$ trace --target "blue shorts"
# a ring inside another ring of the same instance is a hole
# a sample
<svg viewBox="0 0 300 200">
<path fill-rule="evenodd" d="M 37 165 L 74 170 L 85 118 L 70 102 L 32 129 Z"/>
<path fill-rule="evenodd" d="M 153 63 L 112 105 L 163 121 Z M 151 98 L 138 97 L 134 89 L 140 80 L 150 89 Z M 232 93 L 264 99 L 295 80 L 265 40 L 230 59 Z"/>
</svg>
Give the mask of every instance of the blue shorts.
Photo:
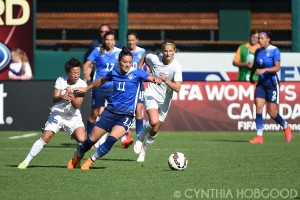
<svg viewBox="0 0 300 200">
<path fill-rule="evenodd" d="M 107 102 L 112 95 L 113 93 L 113 91 L 106 91 L 92 90 L 92 107 L 93 109 L 98 108 L 105 106 L 105 102 L 107 99 Z"/>
<path fill-rule="evenodd" d="M 95 125 L 107 131 L 107 132 L 111 132 L 112 128 L 117 125 L 120 126 L 124 127 L 124 128 L 126 132 L 129 131 L 129 130 L 135 121 L 135 120 L 134 116 L 126 115 L 121 115 L 113 113 L 105 109 L 102 113 L 100 117 L 96 122 Z"/>
<path fill-rule="evenodd" d="M 255 97 L 256 98 L 262 98 L 266 100 L 266 101 L 270 103 L 274 103 L 279 104 L 279 85 L 271 86 L 263 86 L 259 84 L 256 86 Z"/>
</svg>

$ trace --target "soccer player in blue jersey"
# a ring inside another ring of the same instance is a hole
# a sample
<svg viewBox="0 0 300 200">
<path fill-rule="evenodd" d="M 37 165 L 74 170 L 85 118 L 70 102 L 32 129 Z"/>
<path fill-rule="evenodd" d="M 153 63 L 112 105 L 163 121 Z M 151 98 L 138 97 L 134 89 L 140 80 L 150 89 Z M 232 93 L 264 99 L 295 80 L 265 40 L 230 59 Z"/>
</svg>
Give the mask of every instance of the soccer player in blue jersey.
<svg viewBox="0 0 300 200">
<path fill-rule="evenodd" d="M 258 81 L 256 87 L 255 95 L 256 115 L 256 121 L 257 136 L 253 139 L 248 142 L 254 144 L 263 144 L 263 136 L 264 120 L 262 114 L 264 106 L 266 103 L 268 113 L 274 121 L 281 125 L 284 131 L 285 136 L 285 140 L 288 144 L 292 139 L 292 135 L 291 128 L 286 121 L 282 118 L 278 112 L 279 96 L 279 81 L 277 73 L 280 69 L 280 53 L 279 49 L 271 44 L 271 34 L 267 32 L 260 32 L 259 37 L 259 43 L 261 47 L 256 50 L 254 60 L 254 67 L 251 72 L 250 79 L 251 83 L 254 83 L 253 76 L 255 72 L 259 76 Z"/>
<path fill-rule="evenodd" d="M 106 132 L 110 132 L 110 134 L 105 141 L 97 150 L 92 157 L 86 160 L 80 169 L 88 170 L 98 158 L 100 158 L 110 151 L 114 143 L 128 131 L 133 123 L 140 89 L 140 81 L 150 81 L 157 84 L 161 84 L 161 79 L 150 75 L 146 72 L 138 68 L 132 68 L 132 54 L 125 46 L 121 52 L 118 59 L 118 68 L 114 69 L 105 76 L 98 79 L 86 88 L 77 88 L 78 91 L 85 92 L 100 85 L 104 84 L 108 81 L 112 81 L 114 89 L 113 94 L 109 100 L 107 105 L 100 118 L 96 122 L 94 127 L 88 139 L 83 142 L 80 149 L 77 154 L 68 162 L 68 169 L 75 168 L 84 155 Z"/>
<path fill-rule="evenodd" d="M 127 46 L 133 55 L 132 66 L 133 68 L 137 68 L 137 66 L 142 56 L 146 53 L 147 53 L 145 49 L 138 46 L 137 46 L 139 38 L 137 32 L 133 31 L 127 33 Z M 142 81 L 141 84 L 138 102 L 136 110 L 135 122 L 136 134 L 136 138 L 139 139 L 138 135 L 142 132 L 143 124 L 144 101 L 143 97 L 144 91 L 144 84 Z M 127 136 L 127 138 L 125 134 L 121 139 L 122 140 L 122 148 L 126 148 L 130 145 L 132 144 L 133 140 L 130 136 L 130 131 Z"/>
<path fill-rule="evenodd" d="M 93 81 L 97 80 L 99 78 L 104 76 L 118 66 L 118 57 L 121 50 L 115 46 L 115 32 L 109 31 L 104 34 L 103 43 L 100 47 L 95 48 L 92 52 L 88 57 L 86 62 L 84 65 L 84 81 L 88 81 L 91 79 L 90 74 L 95 66 L 95 71 Z M 89 136 L 94 126 L 97 117 L 99 117 L 104 109 L 105 103 L 110 97 L 113 92 L 113 82 L 107 82 L 100 86 L 93 89 L 92 92 L 92 109 L 91 114 L 87 122 L 87 137 Z M 105 136 L 104 139 L 105 141 Z"/>
</svg>

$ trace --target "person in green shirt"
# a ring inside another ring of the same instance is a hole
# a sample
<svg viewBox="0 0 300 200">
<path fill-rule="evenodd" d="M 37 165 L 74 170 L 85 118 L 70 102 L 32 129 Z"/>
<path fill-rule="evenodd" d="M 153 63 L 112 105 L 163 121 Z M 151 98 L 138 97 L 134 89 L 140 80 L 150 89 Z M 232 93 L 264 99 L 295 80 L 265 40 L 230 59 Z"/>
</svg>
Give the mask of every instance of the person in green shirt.
<svg viewBox="0 0 300 200">
<path fill-rule="evenodd" d="M 234 57 L 233 61 L 233 65 L 239 68 L 238 77 L 238 81 L 249 81 L 252 65 L 253 67 L 254 54 L 257 48 L 261 47 L 260 46 L 258 42 L 259 31 L 257 30 L 252 30 L 250 33 L 250 38 L 249 42 L 240 45 L 237 50 Z M 256 75 L 252 77 L 254 81 L 257 81 L 257 77 Z"/>
</svg>

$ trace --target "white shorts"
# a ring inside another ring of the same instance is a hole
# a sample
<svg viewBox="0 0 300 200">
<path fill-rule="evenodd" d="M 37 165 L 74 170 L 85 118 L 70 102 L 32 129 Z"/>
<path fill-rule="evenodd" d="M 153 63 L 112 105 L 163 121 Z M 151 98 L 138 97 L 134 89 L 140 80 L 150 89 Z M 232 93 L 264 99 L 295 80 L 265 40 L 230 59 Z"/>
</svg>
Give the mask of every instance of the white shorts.
<svg viewBox="0 0 300 200">
<path fill-rule="evenodd" d="M 157 109 L 159 114 L 159 121 L 164 122 L 167 116 L 169 109 L 169 108 L 171 104 L 171 99 L 167 100 L 167 99 L 163 102 L 158 102 L 157 100 L 150 96 L 144 96 L 144 102 L 146 109 L 146 110 L 153 109 Z"/>
<path fill-rule="evenodd" d="M 73 133 L 78 127 L 83 127 L 84 129 L 84 123 L 83 123 L 81 115 L 76 115 L 72 117 L 68 117 L 64 116 L 59 113 L 55 112 L 51 112 L 48 118 L 48 121 L 46 122 L 44 130 L 49 130 L 55 133 L 55 134 L 62 128 L 67 132 L 70 137 L 71 137 Z"/>
</svg>

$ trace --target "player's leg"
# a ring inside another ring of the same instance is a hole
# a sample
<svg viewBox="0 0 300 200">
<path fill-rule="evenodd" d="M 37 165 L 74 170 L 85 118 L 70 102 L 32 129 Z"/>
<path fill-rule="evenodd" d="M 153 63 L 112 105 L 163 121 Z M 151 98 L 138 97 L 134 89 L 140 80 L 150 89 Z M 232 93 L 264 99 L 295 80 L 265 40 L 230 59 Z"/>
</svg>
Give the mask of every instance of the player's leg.
<svg viewBox="0 0 300 200">
<path fill-rule="evenodd" d="M 88 119 L 87 124 L 87 139 L 91 133 L 96 121 L 97 117 L 100 116 L 101 111 L 101 107 L 104 106 L 105 100 L 101 94 L 98 90 L 92 90 L 92 100 L 91 113 Z"/>
<path fill-rule="evenodd" d="M 30 152 L 29 152 L 24 161 L 19 164 L 18 168 L 21 169 L 26 169 L 29 164 L 34 157 L 39 154 L 42 149 L 43 149 L 44 145 L 48 143 L 52 138 L 61 128 L 62 118 L 60 115 L 56 115 L 55 113 L 51 113 L 48 118 L 48 120 L 45 125 L 45 128 L 43 129 L 43 133 L 42 137 L 35 142 L 31 148 Z"/>
<path fill-rule="evenodd" d="M 81 169 L 86 170 L 87 170 L 92 166 L 95 161 L 103 156 L 109 152 L 114 144 L 119 139 L 128 131 L 132 124 L 134 119 L 133 117 L 123 116 L 121 116 L 110 114 L 110 117 L 108 114 L 106 119 L 105 117 L 98 125 L 100 127 L 110 130 L 110 136 L 108 136 L 106 140 L 97 150 L 92 157 L 87 160 L 81 167 Z"/>
<path fill-rule="evenodd" d="M 148 151 L 150 147 L 153 143 L 155 139 L 157 136 L 159 130 L 166 118 L 169 110 L 170 104 L 171 106 L 171 101 L 167 101 L 162 104 L 159 104 L 158 115 L 158 122 L 154 124 L 151 120 L 150 116 L 149 115 L 150 122 L 152 125 L 155 125 L 150 131 L 145 140 L 143 144 L 137 160 L 137 162 L 144 162 L 146 153 L 146 151 Z M 152 112 L 153 116 L 151 117 L 156 117 Z M 149 112 L 151 110 L 150 108 Z M 153 119 L 156 120 L 156 118 Z"/>
<path fill-rule="evenodd" d="M 282 117 L 278 112 L 279 96 L 279 92 L 278 94 L 279 88 L 278 84 L 277 86 L 274 86 L 274 88 L 268 90 L 267 95 L 267 109 L 268 113 L 273 120 L 277 123 L 281 125 L 282 129 L 284 130 L 285 140 L 287 143 L 291 142 L 293 136 L 292 133 L 291 128 L 288 124 Z M 273 95 L 276 94 L 278 95 Z"/>
<path fill-rule="evenodd" d="M 45 130 L 42 137 L 37 140 L 33 145 L 30 150 L 30 151 L 23 162 L 19 164 L 18 168 L 20 169 L 24 169 L 27 168 L 27 167 L 33 158 L 40 153 L 44 146 L 45 145 L 48 143 L 55 134 L 51 131 L 47 130 Z"/>
<path fill-rule="evenodd" d="M 70 120 L 67 121 L 64 127 L 64 128 L 70 136 L 71 138 L 76 140 L 76 147 L 74 153 L 74 158 L 77 158 L 77 154 L 79 153 L 82 143 L 86 140 L 86 136 L 85 131 L 84 124 L 83 124 L 81 116 L 78 116 L 74 117 Z M 81 159 L 71 159 L 68 163 L 67 167 L 68 169 L 72 169 L 76 167 L 79 164 L 80 160 Z"/>
<path fill-rule="evenodd" d="M 145 101 L 144 101 L 147 112 L 147 113 L 149 120 L 144 123 L 143 126 L 142 132 L 138 135 L 137 140 L 134 146 L 134 152 L 138 154 L 139 154 L 145 137 L 155 125 L 156 124 L 157 124 L 159 120 L 158 107 L 159 107 L 157 102 L 155 99 L 151 98 L 149 98 L 145 96 Z"/>
</svg>

